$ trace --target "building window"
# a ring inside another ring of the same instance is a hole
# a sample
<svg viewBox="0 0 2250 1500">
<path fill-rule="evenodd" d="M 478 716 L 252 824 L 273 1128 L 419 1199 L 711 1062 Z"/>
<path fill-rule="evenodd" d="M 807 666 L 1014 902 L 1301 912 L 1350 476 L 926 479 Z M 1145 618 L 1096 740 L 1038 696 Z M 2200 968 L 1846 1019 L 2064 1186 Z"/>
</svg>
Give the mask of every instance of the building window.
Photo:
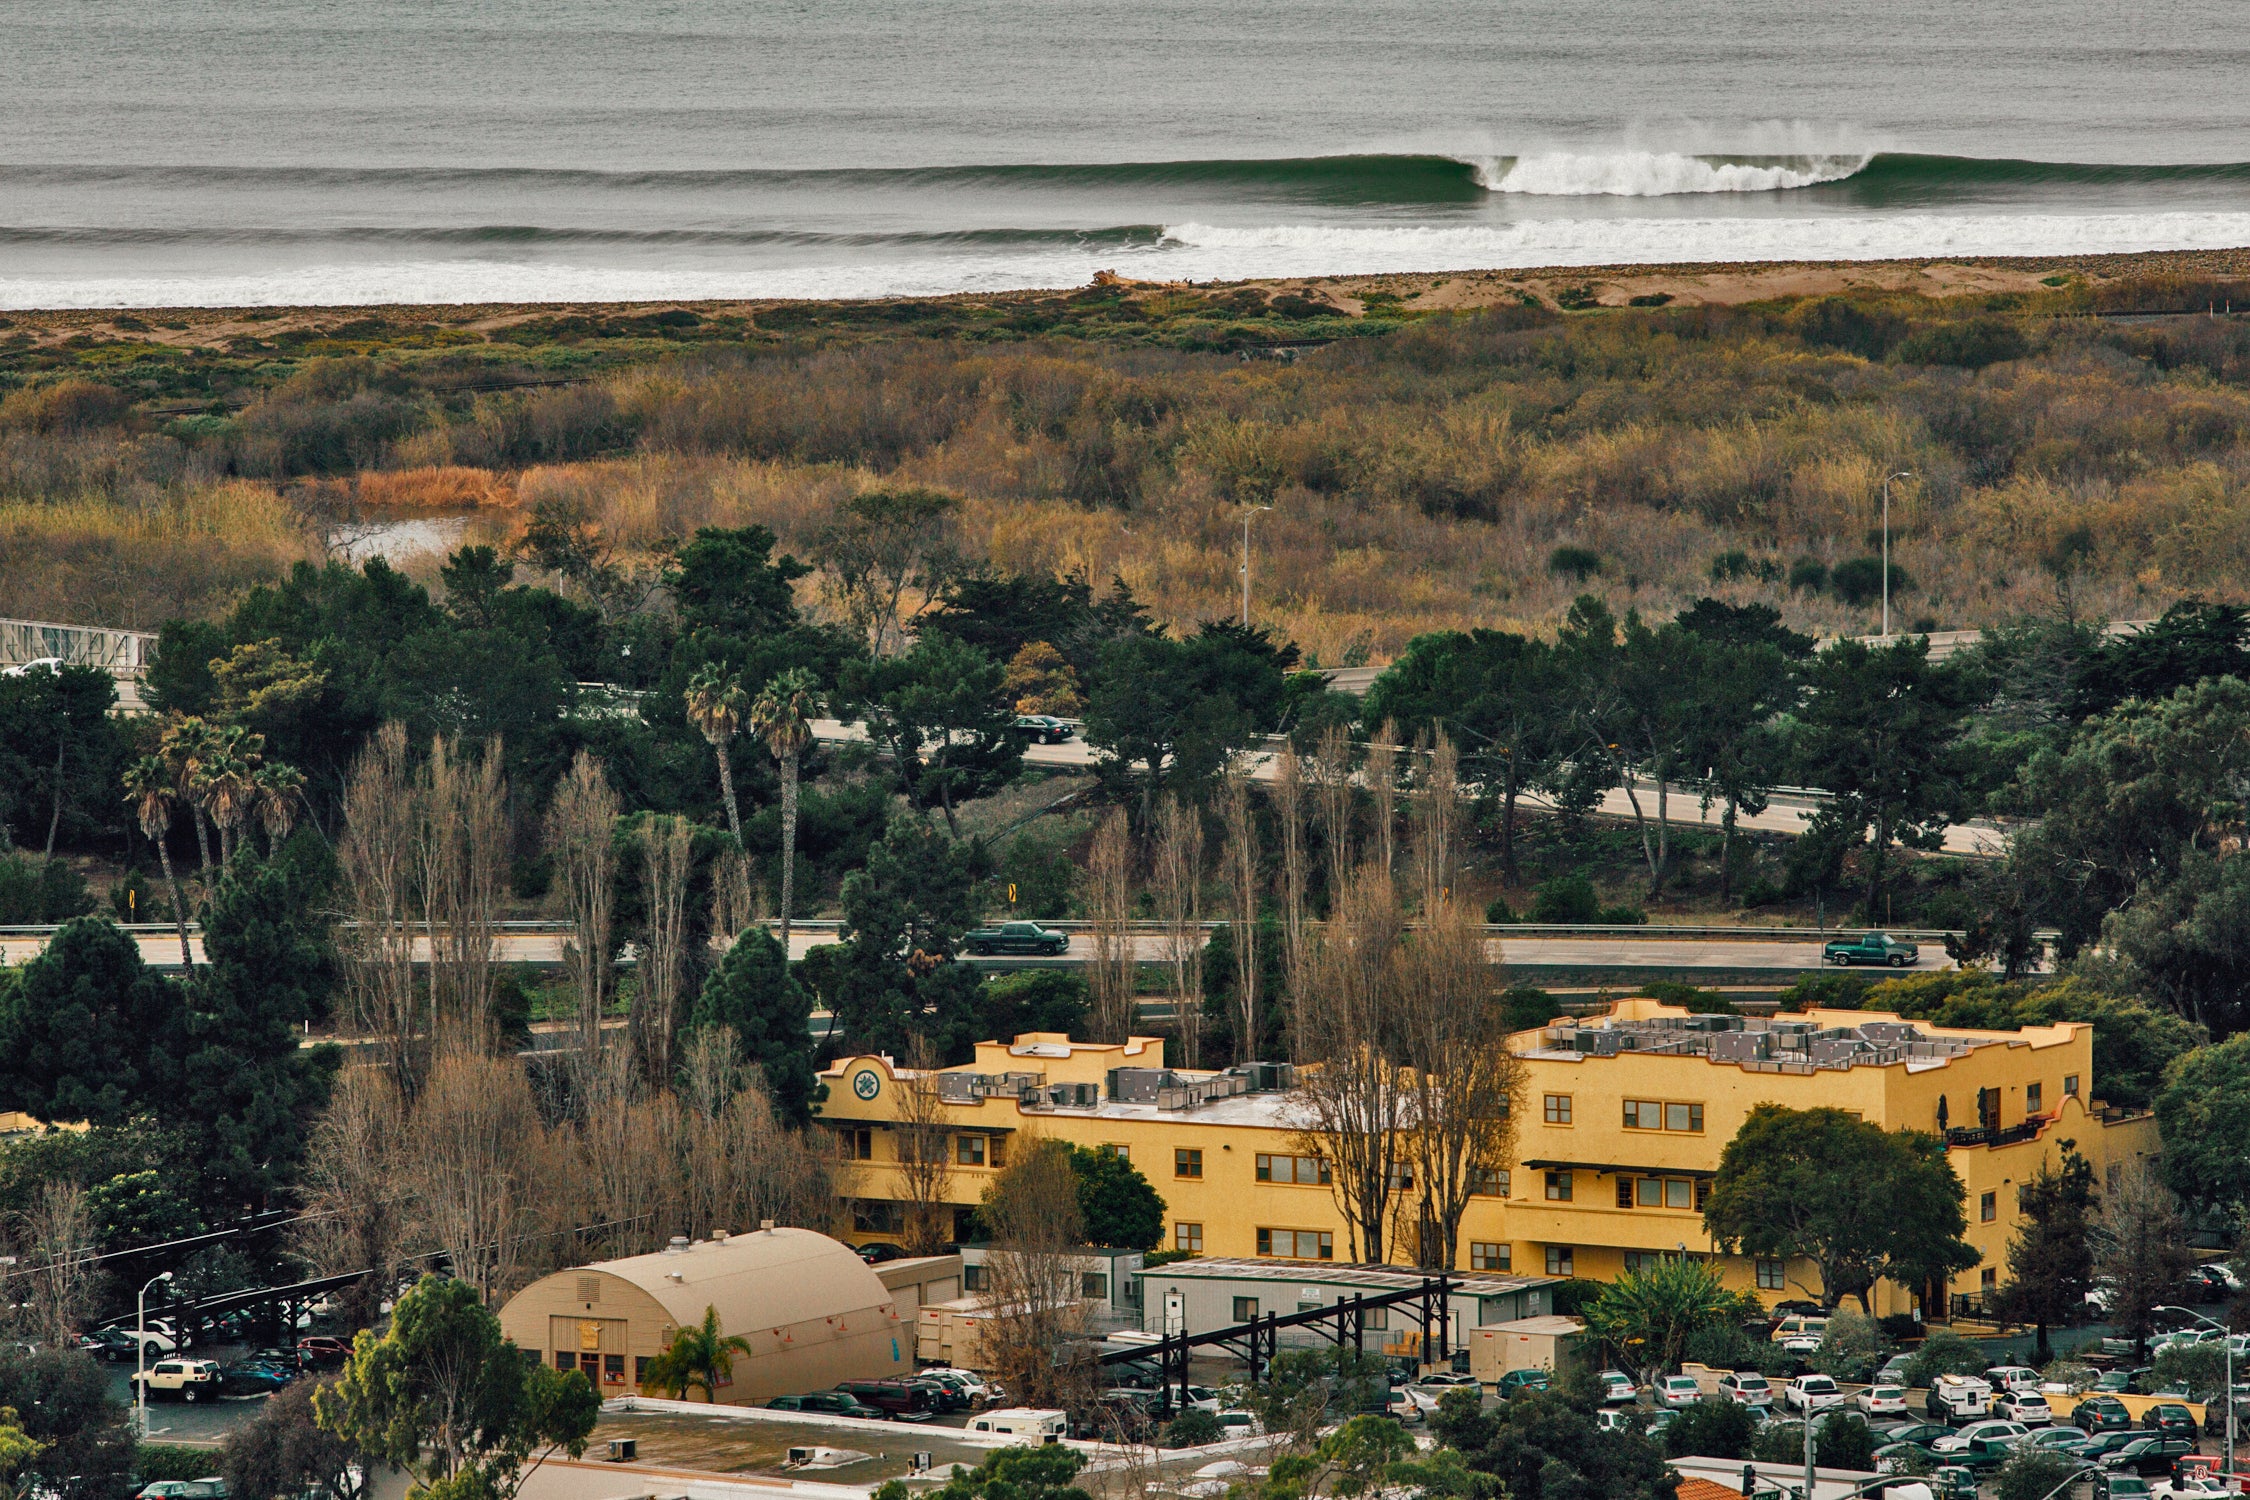
<svg viewBox="0 0 2250 1500">
<path fill-rule="evenodd" d="M 1130 1160 L 1129 1148 L 1126 1144 L 1114 1143 L 1105 1143 L 1100 1149 L 1108 1152 L 1123 1160 Z"/>
<path fill-rule="evenodd" d="M 1627 1099 L 1623 1102 L 1623 1127 L 1630 1130 L 1656 1130 L 1661 1128 L 1661 1105 L 1654 1101 Z"/>
<path fill-rule="evenodd" d="M 1411 1165 L 1399 1164 L 1390 1168 L 1388 1175 L 1388 1190 L 1395 1193 L 1412 1191 L 1414 1184 L 1414 1175 Z"/>
<path fill-rule="evenodd" d="M 1388 1308 L 1384 1307 L 1372 1308 L 1362 1307 L 1359 1312 L 1359 1325 L 1364 1330 L 1383 1331 L 1388 1329 Z"/>
<path fill-rule="evenodd" d="M 603 1356 L 603 1380 L 605 1384 L 623 1385 L 625 1379 L 625 1356 L 621 1354 L 611 1354 Z"/>
<path fill-rule="evenodd" d="M 1668 1103 L 1665 1107 L 1665 1128 L 1669 1131 L 1701 1133 L 1704 1128 L 1704 1106 L 1699 1103 Z"/>
<path fill-rule="evenodd" d="M 964 1292 L 980 1292 L 987 1289 L 986 1268 L 980 1264 L 963 1264 L 961 1283 Z"/>
<path fill-rule="evenodd" d="M 1662 1253 L 1646 1251 L 1626 1251 L 1623 1257 L 1625 1271 L 1637 1274 L 1645 1274 L 1658 1268 L 1666 1258 Z"/>
<path fill-rule="evenodd" d="M 1996 1268 L 1986 1267 L 1980 1273 L 1980 1287 L 1985 1293 L 1990 1293 L 1996 1290 L 1997 1273 Z"/>
<path fill-rule="evenodd" d="M 1188 1254 L 1200 1254 L 1203 1248 L 1203 1227 L 1201 1223 L 1190 1223 L 1183 1222 L 1175 1224 L 1175 1249 Z"/>
<path fill-rule="evenodd" d="M 987 1142 L 985 1136 L 963 1135 L 956 1138 L 956 1164 L 963 1166 L 982 1167 L 986 1165 L 986 1152 Z"/>
<path fill-rule="evenodd" d="M 647 1382 L 647 1371 L 651 1356 L 636 1356 L 634 1368 L 634 1384 L 644 1386 Z"/>
<path fill-rule="evenodd" d="M 1505 1168 L 1482 1168 L 1471 1175 L 1471 1193 L 1477 1195 L 1505 1198 L 1511 1195 L 1511 1172 Z"/>
<path fill-rule="evenodd" d="M 571 1351 L 558 1349 L 554 1354 L 554 1361 L 557 1369 L 567 1371 L 576 1369 L 576 1355 Z"/>
<path fill-rule="evenodd" d="M 1703 1211 L 1707 1206 L 1712 1188 L 1712 1178 L 1699 1178 L 1694 1181 L 1693 1205 L 1696 1211 Z"/>
<path fill-rule="evenodd" d="M 1232 1300 L 1232 1316 L 1237 1323 L 1250 1323 L 1260 1316 L 1259 1301 L 1255 1297 L 1236 1296 Z"/>
<path fill-rule="evenodd" d="M 1512 1246 L 1506 1243 L 1494 1242 L 1471 1242 L 1471 1266 L 1473 1271 L 1504 1272 L 1511 1270 L 1512 1256 Z"/>
<path fill-rule="evenodd" d="M 1566 1171 L 1550 1171 L 1545 1174 L 1545 1198 L 1549 1201 L 1573 1201 L 1573 1174 Z"/>
<path fill-rule="evenodd" d="M 1693 1205 L 1693 1185 L 1689 1179 L 1665 1179 L 1665 1206 L 1670 1209 L 1690 1209 Z"/>
<path fill-rule="evenodd" d="M 1333 1260 L 1333 1236 L 1331 1231 L 1296 1230 L 1259 1228 L 1256 1232 L 1257 1254 L 1262 1257 L 1305 1260 Z"/>
<path fill-rule="evenodd" d="M 1545 1256 L 1546 1274 L 1558 1276 L 1574 1276 L 1574 1249 L 1569 1246 L 1547 1246 Z"/>
<path fill-rule="evenodd" d="M 1756 1287 L 1764 1291 L 1776 1291 L 1785 1289 L 1785 1261 L 1777 1259 L 1758 1259 L 1755 1263 Z"/>
<path fill-rule="evenodd" d="M 1083 1273 L 1081 1277 L 1081 1296 L 1088 1299 L 1107 1299 L 1109 1290 L 1109 1277 L 1102 1273 Z"/>
<path fill-rule="evenodd" d="M 855 1232 L 865 1234 L 899 1234 L 903 1219 L 900 1203 L 887 1200 L 856 1200 L 853 1204 L 853 1223 Z"/>
<path fill-rule="evenodd" d="M 869 1128 L 841 1129 L 838 1133 L 839 1152 L 842 1158 L 848 1160 L 872 1160 L 872 1132 Z"/>
<path fill-rule="evenodd" d="M 2063 1082 L 2063 1094 L 2067 1097 L 2076 1097 L 2079 1093 L 2079 1075 L 2065 1075 Z"/>
<path fill-rule="evenodd" d="M 1644 1178 L 1638 1181 L 1638 1204 L 1643 1207 L 1661 1207 L 1663 1200 L 1663 1184 L 1661 1180 Z"/>
<path fill-rule="evenodd" d="M 1993 1191 L 1987 1191 L 1980 1195 L 1980 1221 L 1989 1223 L 1997 1219 L 1997 1194 Z"/>
<path fill-rule="evenodd" d="M 1174 1153 L 1175 1161 L 1175 1177 L 1183 1179 L 1200 1179 L 1203 1174 L 1202 1150 L 1197 1149 L 1176 1148 Z"/>
<path fill-rule="evenodd" d="M 1543 1101 L 1544 1119 L 1547 1124 L 1558 1125 L 1571 1125 L 1571 1096 L 1566 1094 L 1546 1094 Z"/>
<path fill-rule="evenodd" d="M 1255 1157 L 1255 1177 L 1259 1182 L 1294 1183 L 1326 1186 L 1331 1182 L 1331 1170 L 1324 1158 L 1316 1156 L 1261 1155 Z"/>
<path fill-rule="evenodd" d="M 1633 1204 L 1633 1179 L 1621 1176 L 1616 1179 L 1616 1203 L 1619 1208 L 1631 1208 Z"/>
<path fill-rule="evenodd" d="M 2027 1114 L 2037 1114 L 2043 1111 L 2043 1084 L 2038 1081 L 2026 1085 L 2025 1105 Z"/>
<path fill-rule="evenodd" d="M 1003 1169 L 1006 1165 L 1006 1138 L 1001 1136 L 990 1137 L 988 1152 L 988 1165 L 995 1170 Z"/>
</svg>

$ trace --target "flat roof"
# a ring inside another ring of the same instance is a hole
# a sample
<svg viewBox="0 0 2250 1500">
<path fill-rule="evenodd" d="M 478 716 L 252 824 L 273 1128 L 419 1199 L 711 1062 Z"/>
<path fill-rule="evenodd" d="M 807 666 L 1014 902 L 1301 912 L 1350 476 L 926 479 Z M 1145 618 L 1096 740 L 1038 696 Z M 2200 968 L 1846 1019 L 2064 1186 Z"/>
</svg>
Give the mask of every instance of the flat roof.
<svg viewBox="0 0 2250 1500">
<path fill-rule="evenodd" d="M 1584 1061 L 1628 1055 L 1692 1058 L 1711 1064 L 1739 1066 L 1743 1071 L 1803 1074 L 1902 1064 L 1909 1073 L 1937 1069 L 1984 1046 L 2028 1047 L 2037 1039 L 2022 1032 L 1983 1032 L 1943 1029 L 1881 1013 L 1822 1012 L 1766 1018 L 1729 1015 L 1693 1015 L 1666 1007 L 1657 1013 L 1565 1020 L 1530 1034 L 1535 1040 L 1518 1055 L 1545 1061 Z"/>
<path fill-rule="evenodd" d="M 1186 1278 L 1343 1286 L 1381 1292 L 1411 1291 L 1438 1273 L 1407 1268 L 1346 1263 L 1289 1262 L 1211 1257 L 1197 1257 L 1143 1270 L 1144 1279 L 1169 1276 Z M 1482 1297 L 1503 1296 L 1557 1283 L 1564 1277 L 1467 1275 L 1443 1273 L 1451 1279 L 1453 1295 Z"/>
</svg>

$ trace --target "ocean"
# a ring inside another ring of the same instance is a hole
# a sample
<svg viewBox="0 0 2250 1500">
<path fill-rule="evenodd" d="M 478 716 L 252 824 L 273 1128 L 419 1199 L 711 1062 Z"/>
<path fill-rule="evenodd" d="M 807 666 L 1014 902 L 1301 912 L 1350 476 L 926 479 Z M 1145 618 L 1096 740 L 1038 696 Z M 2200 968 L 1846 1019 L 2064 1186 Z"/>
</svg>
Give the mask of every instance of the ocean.
<svg viewBox="0 0 2250 1500">
<path fill-rule="evenodd" d="M 1083 285 L 1097 269 L 1175 280 L 1641 262 L 2075 253 L 2250 246 L 2250 40 L 2235 6 L 2197 0 L 2099 6 L 2086 0 L 1360 0 L 760 0 L 357 0 L 0 0 L 0 308 L 861 296 Z"/>
</svg>

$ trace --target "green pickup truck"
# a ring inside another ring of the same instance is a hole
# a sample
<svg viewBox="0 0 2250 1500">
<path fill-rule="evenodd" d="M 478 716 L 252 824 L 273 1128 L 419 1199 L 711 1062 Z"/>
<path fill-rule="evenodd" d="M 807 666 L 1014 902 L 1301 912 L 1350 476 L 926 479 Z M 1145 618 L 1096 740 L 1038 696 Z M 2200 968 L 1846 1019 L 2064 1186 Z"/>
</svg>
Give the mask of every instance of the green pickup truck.
<svg viewBox="0 0 2250 1500">
<path fill-rule="evenodd" d="M 1903 968 L 1916 963 L 1919 946 L 1880 932 L 1870 932 L 1857 937 L 1831 940 L 1824 945 L 1823 961 L 1834 966 L 1870 965 Z"/>
<path fill-rule="evenodd" d="M 986 956 L 1001 954 L 1037 955 L 1053 956 L 1063 954 L 1069 946 L 1069 934 L 1042 928 L 1034 922 L 1013 921 L 969 931 L 964 938 L 964 945 L 970 954 Z"/>
</svg>

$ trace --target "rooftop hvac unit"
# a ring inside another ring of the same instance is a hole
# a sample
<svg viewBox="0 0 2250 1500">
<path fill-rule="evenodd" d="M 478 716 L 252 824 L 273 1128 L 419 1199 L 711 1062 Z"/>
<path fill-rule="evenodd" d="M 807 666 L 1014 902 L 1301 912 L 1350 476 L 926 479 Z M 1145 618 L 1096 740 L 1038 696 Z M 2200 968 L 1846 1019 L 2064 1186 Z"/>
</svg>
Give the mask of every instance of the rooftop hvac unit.
<svg viewBox="0 0 2250 1500">
<path fill-rule="evenodd" d="M 1165 1069 L 1120 1067 L 1108 1070 L 1107 1074 L 1109 1094 L 1112 1099 L 1121 1102 L 1148 1103 L 1158 1100 L 1160 1091 L 1176 1082 L 1176 1075 Z"/>
<path fill-rule="evenodd" d="M 1046 1091 L 1048 1102 L 1055 1107 L 1078 1108 L 1092 1108 L 1099 1103 L 1099 1086 L 1091 1083 L 1060 1083 L 1048 1085 Z"/>
</svg>

